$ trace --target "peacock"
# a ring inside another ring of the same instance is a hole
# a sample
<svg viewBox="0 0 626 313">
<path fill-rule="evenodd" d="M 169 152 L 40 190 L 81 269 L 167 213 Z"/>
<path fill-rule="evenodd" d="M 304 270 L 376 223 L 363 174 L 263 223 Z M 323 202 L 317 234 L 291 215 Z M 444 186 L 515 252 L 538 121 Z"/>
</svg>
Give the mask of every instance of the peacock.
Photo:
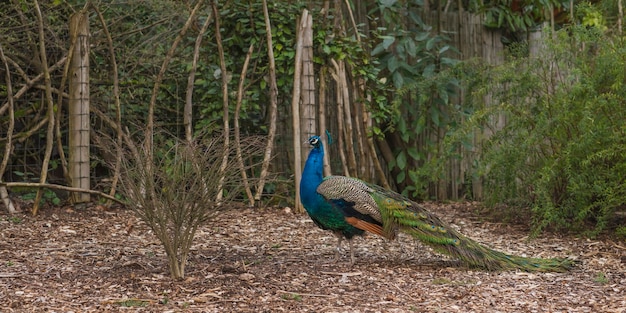
<svg viewBox="0 0 626 313">
<path fill-rule="evenodd" d="M 435 215 L 429 212 L 417 203 L 397 193 L 352 177 L 338 176 L 323 177 L 323 166 L 324 150 L 320 136 L 311 136 L 308 141 L 312 148 L 306 162 L 300 184 L 300 198 L 305 209 L 316 225 L 322 229 L 332 231 L 338 238 L 335 260 L 340 258 L 339 252 L 343 238 L 348 239 L 350 251 L 350 264 L 354 264 L 354 255 L 351 238 L 369 232 L 393 241 L 400 230 L 428 245 L 438 252 L 451 256 L 469 266 L 489 270 L 516 270 L 546 272 L 563 272 L 573 267 L 573 260 L 566 258 L 558 258 L 548 259 L 519 257 L 488 248 L 454 230 Z"/>
</svg>

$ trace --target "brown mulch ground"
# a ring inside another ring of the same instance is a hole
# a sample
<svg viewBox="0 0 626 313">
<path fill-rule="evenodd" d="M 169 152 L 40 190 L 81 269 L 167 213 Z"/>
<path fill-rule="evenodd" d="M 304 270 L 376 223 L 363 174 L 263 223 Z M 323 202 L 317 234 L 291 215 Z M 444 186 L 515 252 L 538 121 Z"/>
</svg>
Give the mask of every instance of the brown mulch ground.
<svg viewBox="0 0 626 313">
<path fill-rule="evenodd" d="M 119 209 L 109 210 L 99 207 L 84 209 L 61 208 L 44 210 L 40 216 L 0 214 L 0 312 L 319 312 L 626 312 L 626 245 L 624 241 L 601 240 L 547 235 L 527 241 L 527 231 L 519 227 L 478 221 L 470 212 L 474 206 L 467 203 L 450 205 L 432 204 L 426 205 L 464 233 L 495 248 L 522 255 L 543 257 L 570 256 L 582 261 L 575 269 L 566 273 L 487 272 L 468 269 L 433 253 L 404 235 L 395 242 L 386 242 L 373 236 L 355 240 L 357 263 L 350 267 L 348 253 L 337 263 L 329 263 L 334 254 L 335 237 L 330 233 L 319 230 L 306 215 L 295 214 L 286 209 L 243 209 L 227 212 L 216 221 L 198 231 L 184 281 L 172 281 L 168 274 L 163 250 L 151 231 L 129 211 Z"/>
</svg>

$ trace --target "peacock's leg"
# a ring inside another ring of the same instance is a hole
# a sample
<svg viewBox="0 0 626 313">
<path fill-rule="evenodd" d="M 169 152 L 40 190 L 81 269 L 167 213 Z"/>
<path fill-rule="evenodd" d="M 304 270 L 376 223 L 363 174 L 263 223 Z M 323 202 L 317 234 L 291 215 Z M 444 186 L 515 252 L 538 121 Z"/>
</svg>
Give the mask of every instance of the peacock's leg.
<svg viewBox="0 0 626 313">
<path fill-rule="evenodd" d="M 354 265 L 355 261 L 354 257 L 353 242 L 352 238 L 348 240 L 350 252 L 351 261 L 350 264 L 351 266 Z"/>
<path fill-rule="evenodd" d="M 336 235 L 338 239 L 337 243 L 335 256 L 333 260 L 333 262 L 337 262 L 340 258 L 341 256 L 340 252 L 341 246 L 341 244 L 343 240 L 343 236 L 341 232 L 335 232 L 334 234 Z"/>
</svg>

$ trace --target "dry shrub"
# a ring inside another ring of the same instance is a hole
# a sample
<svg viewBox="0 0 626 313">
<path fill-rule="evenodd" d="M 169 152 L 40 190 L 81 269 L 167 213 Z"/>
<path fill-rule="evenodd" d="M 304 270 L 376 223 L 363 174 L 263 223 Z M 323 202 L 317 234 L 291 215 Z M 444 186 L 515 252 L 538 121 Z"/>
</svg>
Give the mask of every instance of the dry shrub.
<svg viewBox="0 0 626 313">
<path fill-rule="evenodd" d="M 225 149 L 223 136 L 207 137 L 198 137 L 190 143 L 171 136 L 160 136 L 155 141 L 153 152 L 149 153 L 138 147 L 135 153 L 126 152 L 122 158 L 120 180 L 121 187 L 120 192 L 127 201 L 127 206 L 136 212 L 141 219 L 146 222 L 164 246 L 168 259 L 171 276 L 176 279 L 184 278 L 186 262 L 197 228 L 209 221 L 222 210 L 228 207 L 228 203 L 234 199 L 243 196 L 243 187 L 240 169 L 234 155 L 234 146 L 229 147 L 229 157 L 224 168 L 222 162 Z M 246 140 L 242 148 L 246 157 L 250 158 L 260 155 L 261 151 L 254 138 Z M 219 191 L 224 195 L 217 203 L 216 199 Z M 219 186 L 222 178 L 223 185 Z"/>
</svg>

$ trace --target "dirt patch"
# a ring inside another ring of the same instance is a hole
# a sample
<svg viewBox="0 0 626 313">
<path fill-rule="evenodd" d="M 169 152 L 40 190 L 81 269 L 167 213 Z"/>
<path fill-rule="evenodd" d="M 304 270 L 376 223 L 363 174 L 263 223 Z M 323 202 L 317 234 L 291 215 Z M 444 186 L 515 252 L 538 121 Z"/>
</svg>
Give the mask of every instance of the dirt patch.
<svg viewBox="0 0 626 313">
<path fill-rule="evenodd" d="M 58 208 L 45 210 L 38 217 L 0 214 L 0 301 L 3 312 L 112 312 L 123 311 L 160 312 L 525 312 L 624 312 L 626 307 L 626 243 L 608 240 L 595 240 L 547 235 L 528 241 L 526 231 L 517 226 L 477 221 L 470 212 L 475 208 L 472 203 L 448 205 L 427 204 L 428 208 L 469 236 L 494 248 L 521 255 L 540 257 L 573 257 L 581 262 L 575 269 L 566 273 L 487 272 L 468 269 L 437 254 L 404 235 L 392 243 L 373 236 L 356 239 L 356 265 L 350 266 L 347 250 L 339 262 L 332 263 L 336 241 L 334 236 L 317 228 L 306 215 L 295 214 L 286 209 L 241 209 L 229 211 L 198 231 L 187 269 L 187 279 L 173 282 L 168 275 L 164 251 L 151 231 L 130 212 L 122 209 L 109 210 L 101 207 L 85 209 Z"/>
</svg>

